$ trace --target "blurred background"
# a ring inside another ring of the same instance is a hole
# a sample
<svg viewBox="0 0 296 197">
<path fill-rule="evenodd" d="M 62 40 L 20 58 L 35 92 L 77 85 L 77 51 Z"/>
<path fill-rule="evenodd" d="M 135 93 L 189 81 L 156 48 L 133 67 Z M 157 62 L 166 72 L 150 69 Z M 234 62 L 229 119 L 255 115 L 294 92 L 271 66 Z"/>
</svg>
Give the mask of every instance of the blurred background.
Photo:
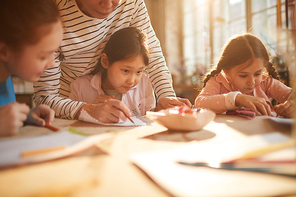
<svg viewBox="0 0 296 197">
<path fill-rule="evenodd" d="M 267 48 L 273 61 L 276 65 L 282 81 L 289 86 L 289 66 L 294 66 L 295 52 L 294 54 L 293 29 L 295 29 L 294 20 L 295 0 L 145 0 L 151 20 L 153 26 L 159 39 L 169 68 L 173 76 L 175 92 L 180 96 L 186 97 L 193 101 L 201 88 L 201 79 L 205 73 L 218 61 L 222 48 L 227 40 L 235 34 L 249 32 L 260 38 Z"/>
<path fill-rule="evenodd" d="M 295 68 L 295 46 L 293 37 L 295 26 L 294 20 L 295 0 L 144 0 L 146 4 L 150 17 L 152 25 L 160 41 L 167 65 L 172 75 L 174 86 L 177 96 L 188 98 L 192 103 L 201 89 L 203 75 L 214 65 L 217 63 L 222 48 L 227 40 L 235 34 L 248 32 L 252 33 L 260 38 L 267 48 L 273 61 L 276 65 L 282 80 L 285 84 L 290 85 L 290 76 Z M 31 105 L 33 91 L 32 84 L 14 77 L 13 80 L 18 101 L 25 102 Z"/>
</svg>

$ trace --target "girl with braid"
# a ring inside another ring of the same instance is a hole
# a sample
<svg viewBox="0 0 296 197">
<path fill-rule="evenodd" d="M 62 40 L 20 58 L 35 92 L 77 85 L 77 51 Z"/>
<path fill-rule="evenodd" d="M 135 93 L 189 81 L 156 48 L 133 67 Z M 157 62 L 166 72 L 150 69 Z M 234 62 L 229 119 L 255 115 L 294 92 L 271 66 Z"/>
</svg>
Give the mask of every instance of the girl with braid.
<svg viewBox="0 0 296 197">
<path fill-rule="evenodd" d="M 258 114 L 271 116 L 272 108 L 279 115 L 285 117 L 292 117 L 294 109 L 293 106 L 294 103 L 292 99 L 288 99 L 290 92 L 293 90 L 280 82 L 277 73 L 275 69 L 270 61 L 268 53 L 262 42 L 258 38 L 253 35 L 247 33 L 233 37 L 226 45 L 218 62 L 216 67 L 207 75 L 205 76 L 203 89 L 196 99 L 195 102 L 196 107 L 203 108 L 207 108 L 212 110 L 216 113 L 220 113 L 241 108 L 246 108 L 253 111 Z M 275 99 L 279 104 L 273 107 L 270 101 L 271 98 Z"/>
</svg>

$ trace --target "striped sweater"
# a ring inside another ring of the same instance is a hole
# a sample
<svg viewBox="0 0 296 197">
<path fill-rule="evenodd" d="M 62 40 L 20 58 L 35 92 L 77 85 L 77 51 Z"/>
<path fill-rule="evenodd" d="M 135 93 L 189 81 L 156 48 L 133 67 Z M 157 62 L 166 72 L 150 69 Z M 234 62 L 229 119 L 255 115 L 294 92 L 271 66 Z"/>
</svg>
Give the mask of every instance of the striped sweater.
<svg viewBox="0 0 296 197">
<path fill-rule="evenodd" d="M 154 89 L 157 99 L 162 97 L 175 96 L 175 93 L 172 87 L 171 75 L 166 65 L 161 49 L 160 44 L 151 25 L 147 10 L 145 5 L 144 0 L 122 0 L 118 6 L 107 18 L 103 19 L 92 18 L 82 13 L 77 6 L 75 0 L 55 0 L 60 11 L 64 27 L 64 36 L 61 45 L 55 55 L 55 66 L 46 70 L 39 80 L 40 81 L 34 83 L 34 94 L 33 99 L 36 105 L 46 104 L 56 111 L 56 117 L 62 118 L 73 119 L 84 102 L 73 101 L 68 98 L 70 91 L 70 85 L 76 78 L 90 73 L 94 68 L 106 43 L 112 34 L 118 30 L 125 27 L 132 26 L 142 30 L 147 36 L 147 41 L 150 51 L 150 64 L 146 69 L 150 80 Z"/>
</svg>

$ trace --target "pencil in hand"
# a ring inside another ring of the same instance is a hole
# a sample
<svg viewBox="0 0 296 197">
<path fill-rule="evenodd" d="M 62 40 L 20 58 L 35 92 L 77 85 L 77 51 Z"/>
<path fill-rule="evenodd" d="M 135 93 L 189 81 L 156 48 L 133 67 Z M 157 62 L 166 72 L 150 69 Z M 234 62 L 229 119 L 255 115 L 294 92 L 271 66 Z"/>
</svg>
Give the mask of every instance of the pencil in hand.
<svg viewBox="0 0 296 197">
<path fill-rule="evenodd" d="M 60 129 L 51 125 L 46 123 L 45 126 L 45 127 L 50 129 L 55 132 L 59 131 Z"/>
<path fill-rule="evenodd" d="M 288 95 L 284 103 L 282 104 L 286 104 L 290 99 L 293 93 L 293 88 Z M 278 113 L 276 116 L 277 117 L 279 117 Z"/>
<path fill-rule="evenodd" d="M 123 114 L 134 124 L 135 124 L 133 120 L 128 116 L 121 110 Z M 118 109 L 120 110 L 121 109 L 117 108 Z"/>
<path fill-rule="evenodd" d="M 135 123 L 134 122 L 129 116 L 125 115 L 134 125 Z"/>
</svg>

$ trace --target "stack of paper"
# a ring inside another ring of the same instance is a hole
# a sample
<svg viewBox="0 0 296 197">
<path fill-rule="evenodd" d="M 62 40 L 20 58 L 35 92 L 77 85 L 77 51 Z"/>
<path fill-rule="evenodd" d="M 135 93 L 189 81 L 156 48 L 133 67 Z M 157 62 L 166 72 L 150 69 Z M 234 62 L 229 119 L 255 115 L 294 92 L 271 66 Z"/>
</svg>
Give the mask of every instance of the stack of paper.
<svg viewBox="0 0 296 197">
<path fill-rule="evenodd" d="M 91 146 L 100 141 L 111 137 L 112 135 L 109 133 L 97 135 L 87 136 L 79 135 L 66 130 L 48 135 L 42 136 L 21 138 L 7 139 L 0 140 L 0 167 L 31 163 L 45 161 L 62 157 L 73 154 L 86 149 Z"/>
<path fill-rule="evenodd" d="M 166 151 L 139 153 L 131 155 L 131 161 L 144 171 L 158 184 L 172 194 L 176 196 L 266 196 L 283 194 L 283 192 L 296 192 L 295 182 L 285 182 L 285 176 L 273 176 L 269 173 L 277 173 L 292 176 L 296 176 L 296 152 L 295 147 L 285 149 L 266 154 L 259 158 L 261 162 L 250 166 L 230 166 L 233 167 L 240 167 L 240 169 L 228 171 L 230 170 L 220 169 L 220 162 L 231 160 L 239 157 L 248 152 L 271 144 L 288 140 L 289 138 L 279 133 L 272 133 L 270 134 L 252 136 L 241 140 L 216 143 L 211 143 L 193 142 L 180 148 Z M 287 163 L 270 164 L 271 161 L 291 161 Z M 269 172 L 267 173 L 257 173 L 259 167 L 263 169 L 270 168 L 268 171 L 259 170 L 261 172 Z M 254 168 L 253 172 L 243 170 L 243 169 Z M 268 166 L 264 164 L 260 165 L 264 162 L 268 162 Z M 271 168 L 278 169 L 272 172 Z M 266 178 L 267 174 L 272 177 Z M 273 187 L 269 187 L 271 183 Z"/>
</svg>

